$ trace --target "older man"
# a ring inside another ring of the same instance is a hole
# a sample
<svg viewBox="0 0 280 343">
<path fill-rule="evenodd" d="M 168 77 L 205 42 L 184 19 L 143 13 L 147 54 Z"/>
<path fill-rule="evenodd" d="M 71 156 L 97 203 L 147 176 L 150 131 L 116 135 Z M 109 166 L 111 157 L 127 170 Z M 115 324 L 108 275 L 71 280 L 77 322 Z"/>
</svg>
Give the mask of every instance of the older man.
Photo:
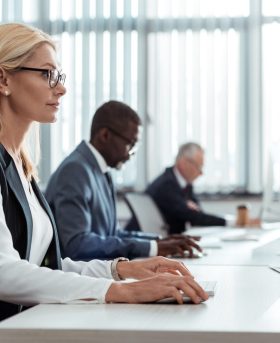
<svg viewBox="0 0 280 343">
<path fill-rule="evenodd" d="M 198 200 L 194 194 L 192 184 L 203 172 L 204 152 L 200 145 L 193 143 L 186 143 L 180 147 L 176 158 L 174 166 L 168 168 L 149 185 L 146 191 L 155 201 L 169 226 L 170 233 L 180 233 L 185 231 L 186 223 L 189 223 L 193 226 L 222 226 L 226 225 L 225 219 L 205 213 L 201 208 Z"/>
</svg>

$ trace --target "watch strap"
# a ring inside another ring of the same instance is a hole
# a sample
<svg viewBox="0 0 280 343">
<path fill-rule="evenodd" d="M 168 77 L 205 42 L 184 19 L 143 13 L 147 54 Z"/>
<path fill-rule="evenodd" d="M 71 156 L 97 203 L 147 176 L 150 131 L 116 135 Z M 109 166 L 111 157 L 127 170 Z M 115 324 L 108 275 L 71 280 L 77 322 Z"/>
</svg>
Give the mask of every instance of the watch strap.
<svg viewBox="0 0 280 343">
<path fill-rule="evenodd" d="M 120 262 L 128 261 L 130 260 L 124 257 L 119 257 L 115 259 L 111 262 L 111 272 L 112 276 L 115 281 L 120 281 L 124 279 L 122 278 L 121 278 L 117 271 L 117 264 Z"/>
</svg>

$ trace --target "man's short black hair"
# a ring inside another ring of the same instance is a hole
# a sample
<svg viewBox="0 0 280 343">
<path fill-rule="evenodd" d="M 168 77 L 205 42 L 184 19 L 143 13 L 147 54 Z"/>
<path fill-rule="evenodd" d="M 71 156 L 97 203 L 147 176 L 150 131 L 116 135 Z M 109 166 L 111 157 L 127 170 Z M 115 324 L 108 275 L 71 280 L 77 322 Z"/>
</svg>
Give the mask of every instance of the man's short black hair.
<svg viewBox="0 0 280 343">
<path fill-rule="evenodd" d="M 94 114 L 91 126 L 90 140 L 92 141 L 94 137 L 99 130 L 103 128 L 111 128 L 117 130 L 121 132 L 127 128 L 128 123 L 132 122 L 137 125 L 141 125 L 141 119 L 133 109 L 129 106 L 124 103 L 117 101 L 112 100 L 105 103 L 98 108 Z"/>
</svg>

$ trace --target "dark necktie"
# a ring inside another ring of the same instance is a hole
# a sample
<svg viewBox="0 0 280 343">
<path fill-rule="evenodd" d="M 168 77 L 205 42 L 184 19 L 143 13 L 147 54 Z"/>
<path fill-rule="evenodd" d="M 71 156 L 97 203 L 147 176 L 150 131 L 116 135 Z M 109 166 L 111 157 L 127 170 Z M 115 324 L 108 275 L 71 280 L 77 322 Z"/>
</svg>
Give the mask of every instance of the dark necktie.
<svg viewBox="0 0 280 343">
<path fill-rule="evenodd" d="M 111 174 L 109 172 L 105 172 L 104 175 L 108 184 L 110 193 L 111 195 L 111 208 L 113 215 L 114 224 L 114 228 L 116 228 L 116 209 L 115 196 L 115 192 L 113 183 Z"/>
<path fill-rule="evenodd" d="M 193 193 L 193 188 L 192 184 L 187 184 L 187 185 L 184 189 L 183 187 L 183 191 L 184 193 L 186 198 L 191 198 Z"/>
<path fill-rule="evenodd" d="M 110 190 L 113 196 L 114 193 L 114 189 L 111 175 L 109 172 L 105 172 L 104 175 L 106 179 L 109 186 Z"/>
</svg>

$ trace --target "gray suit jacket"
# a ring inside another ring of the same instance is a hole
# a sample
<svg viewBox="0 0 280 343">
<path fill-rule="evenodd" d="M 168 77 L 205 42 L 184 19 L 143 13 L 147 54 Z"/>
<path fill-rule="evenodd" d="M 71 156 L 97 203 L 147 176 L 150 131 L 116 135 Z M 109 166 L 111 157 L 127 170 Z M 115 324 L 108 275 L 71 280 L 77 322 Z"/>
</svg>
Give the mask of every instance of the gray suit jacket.
<svg viewBox="0 0 280 343">
<path fill-rule="evenodd" d="M 89 260 L 94 258 L 103 259 L 114 258 L 120 256 L 124 256 L 129 258 L 140 257 L 144 257 L 149 255 L 150 243 L 149 239 L 136 237 L 137 233 L 133 233 L 117 230 L 115 200 L 107 181 L 98 164 L 93 154 L 85 142 L 83 141 L 61 164 L 52 176 L 49 182 L 46 192 L 46 196 L 55 217 L 62 249 L 62 254 L 76 260 Z M 149 238 L 155 238 L 154 235 Z"/>
</svg>

